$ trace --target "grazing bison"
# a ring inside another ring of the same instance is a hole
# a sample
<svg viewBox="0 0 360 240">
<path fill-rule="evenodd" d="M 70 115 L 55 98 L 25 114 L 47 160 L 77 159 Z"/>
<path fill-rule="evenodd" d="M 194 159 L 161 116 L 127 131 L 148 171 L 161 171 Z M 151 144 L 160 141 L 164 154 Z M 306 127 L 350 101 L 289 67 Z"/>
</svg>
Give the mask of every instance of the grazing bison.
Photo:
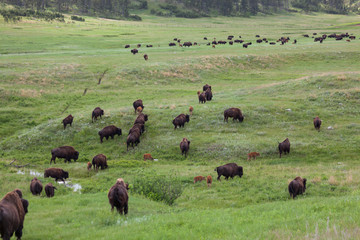
<svg viewBox="0 0 360 240">
<path fill-rule="evenodd" d="M 211 187 L 212 182 L 212 178 L 209 174 L 207 177 L 207 186 L 210 187 Z"/>
<path fill-rule="evenodd" d="M 104 116 L 104 110 L 103 110 L 99 107 L 97 107 L 93 110 L 92 115 L 92 123 L 95 118 L 96 121 L 98 117 L 99 117 L 101 118 L 103 114 Z"/>
<path fill-rule="evenodd" d="M 137 48 L 140 48 L 141 46 L 141 44 L 137 44 Z"/>
<path fill-rule="evenodd" d="M 122 134 L 122 130 L 113 125 L 112 125 L 104 127 L 102 130 L 101 129 L 98 133 L 100 137 L 100 142 L 103 143 L 103 138 L 105 137 L 107 141 L 110 136 L 113 140 L 115 135 L 121 136 Z"/>
<path fill-rule="evenodd" d="M 150 155 L 152 154 L 147 153 L 143 155 L 144 161 L 149 160 L 154 160 L 154 158 Z"/>
<path fill-rule="evenodd" d="M 213 96 L 211 90 L 212 89 L 207 89 L 205 92 L 206 99 L 207 101 L 211 101 Z"/>
<path fill-rule="evenodd" d="M 286 138 L 283 142 L 279 143 L 278 147 L 280 156 L 280 159 L 283 152 L 286 154 L 287 152 L 289 155 L 290 151 L 290 142 L 288 138 Z"/>
<path fill-rule="evenodd" d="M 322 122 L 318 116 L 317 117 L 313 119 L 313 123 L 316 130 L 320 131 L 320 127 Z"/>
<path fill-rule="evenodd" d="M 89 162 L 88 161 L 87 166 L 88 171 L 90 171 L 92 166 L 91 162 Z"/>
<path fill-rule="evenodd" d="M 131 132 L 132 133 L 127 136 L 127 150 L 130 145 L 131 145 L 133 149 L 134 147 L 134 143 L 136 147 L 140 142 L 140 130 L 136 129 L 138 130 Z"/>
<path fill-rule="evenodd" d="M 202 38 L 205 40 L 208 40 L 207 37 Z"/>
<path fill-rule="evenodd" d="M 45 192 L 47 197 L 49 198 L 54 197 L 54 190 L 57 189 L 56 187 L 51 184 L 53 183 L 48 183 L 45 187 Z"/>
<path fill-rule="evenodd" d="M 125 215 L 128 213 L 128 193 L 124 182 L 122 181 L 123 182 L 118 182 L 109 189 L 108 196 L 109 202 L 111 206 L 111 210 L 112 212 L 115 206 L 117 210 L 122 216 L 123 212 Z"/>
<path fill-rule="evenodd" d="M 296 196 L 304 193 L 306 188 L 306 183 L 307 179 L 306 178 L 296 177 L 295 179 L 291 181 L 288 187 L 288 190 L 291 198 L 292 196 L 293 200 Z"/>
<path fill-rule="evenodd" d="M 146 45 L 146 47 L 149 47 L 147 48 L 152 47 L 153 47 L 153 45 Z"/>
<path fill-rule="evenodd" d="M 217 171 L 218 175 L 217 180 L 220 180 L 220 177 L 223 175 L 227 181 L 230 176 L 232 178 L 237 175 L 241 178 L 243 174 L 243 168 L 235 163 L 229 163 L 224 165 L 223 165 L 216 168 L 215 169 L 214 171 Z"/>
<path fill-rule="evenodd" d="M 69 125 L 72 126 L 73 118 L 73 116 L 71 115 L 69 115 L 65 118 L 64 118 L 62 122 L 64 126 L 64 129 L 66 129 L 67 124 L 71 124 Z"/>
<path fill-rule="evenodd" d="M 233 118 L 233 122 L 235 120 L 239 120 L 239 122 L 243 122 L 244 118 L 240 109 L 238 108 L 230 108 L 224 111 L 224 121 L 228 122 L 228 118 L 230 117 Z"/>
<path fill-rule="evenodd" d="M 204 92 L 200 93 L 200 91 L 197 92 L 198 95 L 199 103 L 206 103 L 206 93 Z"/>
<path fill-rule="evenodd" d="M 258 43 L 262 43 L 264 41 L 261 39 L 257 39 L 256 42 Z"/>
<path fill-rule="evenodd" d="M 184 42 L 183 45 L 185 47 L 189 47 L 193 45 L 191 42 Z"/>
<path fill-rule="evenodd" d="M 75 163 L 79 156 L 79 152 L 75 150 L 72 146 L 60 146 L 62 147 L 55 148 L 51 150 L 52 157 L 50 163 L 50 165 L 53 160 L 56 165 L 56 158 L 62 158 L 66 159 L 64 161 L 66 164 L 66 161 L 71 162 L 71 159 L 74 159 Z"/>
<path fill-rule="evenodd" d="M 39 180 L 35 177 L 31 180 L 30 189 L 31 193 L 34 195 L 40 195 L 42 191 L 43 187 L 43 186 L 40 180 Z"/>
<path fill-rule="evenodd" d="M 131 53 L 134 55 L 139 52 L 138 51 L 135 47 L 134 49 L 131 50 Z"/>
<path fill-rule="evenodd" d="M 25 215 L 28 211 L 28 207 L 29 203 L 26 199 L 22 199 L 22 191 L 18 189 L 8 193 L 1 199 L 0 204 L 0 235 L 3 240 L 10 240 L 14 233 L 18 240 L 20 240 L 22 236 L 22 232 L 24 221 Z"/>
<path fill-rule="evenodd" d="M 102 154 L 99 154 L 95 156 L 92 160 L 92 165 L 94 166 L 94 170 L 98 171 L 98 170 L 100 166 L 102 170 L 108 168 L 107 161 L 107 160 L 106 156 Z"/>
<path fill-rule="evenodd" d="M 139 99 L 133 102 L 133 103 L 134 110 L 135 114 L 138 107 L 142 107 L 142 109 L 144 109 L 143 102 L 141 99 Z"/>
<path fill-rule="evenodd" d="M 249 44 L 247 43 L 243 44 L 243 46 L 242 44 L 243 48 L 247 48 Z"/>
<path fill-rule="evenodd" d="M 172 122 L 174 126 L 175 131 L 178 125 L 180 127 L 178 128 L 184 127 L 185 123 L 190 121 L 190 116 L 186 114 L 187 115 L 183 114 L 181 114 L 177 116 Z"/>
<path fill-rule="evenodd" d="M 185 159 L 187 156 L 187 154 L 189 150 L 190 142 L 191 141 L 189 141 L 185 138 L 184 137 L 180 144 L 180 147 L 182 155 L 185 153 Z"/>
<path fill-rule="evenodd" d="M 143 54 L 145 55 L 143 56 L 145 61 L 149 60 L 148 59 L 148 55 L 147 54 Z"/>
<path fill-rule="evenodd" d="M 44 171 L 44 178 L 50 177 L 55 178 L 55 181 L 60 180 L 62 180 L 64 183 L 65 185 L 65 178 L 66 180 L 69 176 L 68 172 L 67 172 L 60 168 L 49 168 Z"/>
<path fill-rule="evenodd" d="M 202 182 L 200 181 L 205 180 L 205 177 L 203 176 L 198 176 L 194 177 L 194 182 L 193 180 L 194 184 L 197 182 Z"/>
<path fill-rule="evenodd" d="M 255 159 L 256 161 L 256 157 L 261 155 L 257 152 L 252 152 L 247 154 L 248 155 L 248 159 L 246 160 L 251 160 L 251 158 Z"/>
<path fill-rule="evenodd" d="M 125 45 L 125 48 L 130 48 L 130 45 Z"/>
<path fill-rule="evenodd" d="M 128 134 L 130 134 L 134 131 L 138 131 L 135 129 L 139 129 L 140 131 L 140 135 L 145 131 L 145 127 L 144 124 L 134 124 L 132 128 L 130 129 Z"/>
<path fill-rule="evenodd" d="M 192 116 L 193 112 L 193 108 L 194 107 L 190 106 L 189 109 L 190 116 Z"/>
<path fill-rule="evenodd" d="M 144 125 L 147 120 L 148 122 L 148 115 L 142 113 L 140 114 L 139 114 L 134 123 L 135 124 L 142 124 Z"/>
</svg>

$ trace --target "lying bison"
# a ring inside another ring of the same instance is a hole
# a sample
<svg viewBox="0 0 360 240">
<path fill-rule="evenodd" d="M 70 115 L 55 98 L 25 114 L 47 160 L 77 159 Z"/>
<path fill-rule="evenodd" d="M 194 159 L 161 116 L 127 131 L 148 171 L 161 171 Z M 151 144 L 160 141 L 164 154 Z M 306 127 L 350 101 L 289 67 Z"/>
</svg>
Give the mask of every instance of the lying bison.
<svg viewBox="0 0 360 240">
<path fill-rule="evenodd" d="M 44 178 L 50 177 L 55 178 L 55 181 L 62 180 L 64 183 L 65 185 L 65 178 L 66 180 L 69 176 L 68 172 L 64 171 L 63 169 L 57 168 L 49 168 L 44 171 Z"/>
<path fill-rule="evenodd" d="M 100 137 L 100 142 L 103 143 L 103 138 L 105 137 L 107 141 L 110 136 L 113 140 L 115 135 L 121 136 L 122 134 L 122 130 L 113 125 L 112 125 L 104 127 L 102 130 L 101 129 L 98 133 Z"/>
<path fill-rule="evenodd" d="M 134 112 L 135 114 L 137 109 L 139 107 L 141 107 L 143 110 L 144 108 L 143 101 L 140 99 L 139 99 L 133 102 Z"/>
<path fill-rule="evenodd" d="M 3 240 L 10 240 L 14 233 L 18 240 L 21 239 L 25 215 L 28 211 L 28 205 L 29 205 L 28 201 L 22 198 L 22 192 L 18 189 L 8 193 L 1 199 L 0 204 L 0 235 Z"/>
<path fill-rule="evenodd" d="M 292 181 L 291 181 L 288 187 L 288 190 L 291 198 L 292 196 L 293 200 L 296 196 L 304 193 L 306 188 L 306 183 L 307 179 L 305 178 L 297 177 Z"/>
<path fill-rule="evenodd" d="M 318 116 L 315 118 L 314 117 L 313 123 L 316 130 L 320 131 L 320 127 L 322 122 Z"/>
<path fill-rule="evenodd" d="M 47 197 L 49 198 L 54 197 L 54 190 L 57 189 L 56 187 L 51 184 L 53 183 L 48 183 L 45 187 L 45 192 Z"/>
<path fill-rule="evenodd" d="M 239 120 L 239 122 L 243 122 L 244 118 L 240 109 L 238 108 L 230 108 L 224 111 L 224 121 L 228 122 L 228 118 L 230 117 L 233 118 L 233 122 L 235 120 Z"/>
<path fill-rule="evenodd" d="M 99 167 L 103 170 L 104 169 L 108 168 L 107 161 L 107 160 L 106 156 L 102 154 L 99 154 L 95 156 L 92 160 L 92 165 L 94 166 L 94 170 L 98 171 Z"/>
<path fill-rule="evenodd" d="M 283 152 L 286 154 L 287 152 L 289 155 L 290 151 L 290 142 L 288 138 L 286 138 L 283 142 L 279 143 L 278 147 L 280 156 L 280 159 Z"/>
<path fill-rule="evenodd" d="M 79 152 L 75 150 L 72 146 L 60 146 L 62 147 L 55 148 L 51 150 L 52 157 L 50 163 L 50 165 L 53 160 L 56 165 L 56 158 L 62 158 L 66 159 L 64 161 L 66 164 L 66 161 L 71 162 L 71 159 L 77 160 L 79 156 Z"/>
<path fill-rule="evenodd" d="M 186 114 L 181 114 L 177 116 L 172 122 L 174 126 L 175 131 L 177 127 L 177 126 L 182 127 L 184 127 L 185 123 L 190 121 L 190 116 L 188 114 L 184 115 Z"/>
<path fill-rule="evenodd" d="M 186 138 L 183 138 L 183 139 L 180 144 L 180 148 L 182 155 L 185 154 L 185 159 L 189 150 L 190 145 L 190 141 Z"/>
<path fill-rule="evenodd" d="M 100 118 L 104 115 L 104 111 L 99 107 L 97 107 L 93 110 L 92 115 L 92 122 L 93 122 L 95 118 L 96 121 L 99 116 Z"/>
<path fill-rule="evenodd" d="M 38 180 L 35 176 L 31 181 L 30 186 L 30 190 L 33 195 L 40 195 L 42 191 L 43 187 L 43 186 L 40 180 Z"/>
<path fill-rule="evenodd" d="M 108 193 L 108 196 L 109 202 L 111 206 L 111 210 L 112 212 L 115 206 L 117 210 L 122 216 L 123 212 L 125 215 L 128 213 L 128 194 L 125 183 L 117 181 L 110 189 Z"/>
<path fill-rule="evenodd" d="M 223 165 L 216 168 L 215 169 L 214 171 L 217 171 L 218 175 L 217 180 L 220 180 L 220 177 L 223 175 L 227 181 L 229 177 L 233 178 L 233 177 L 238 175 L 241 178 L 243 174 L 243 168 L 235 163 L 229 163 L 224 165 Z"/>
<path fill-rule="evenodd" d="M 68 115 L 67 117 L 63 119 L 62 124 L 63 122 L 64 129 L 66 129 L 67 124 L 71 124 L 69 125 L 72 126 L 73 118 L 73 116 L 72 115 Z"/>
</svg>

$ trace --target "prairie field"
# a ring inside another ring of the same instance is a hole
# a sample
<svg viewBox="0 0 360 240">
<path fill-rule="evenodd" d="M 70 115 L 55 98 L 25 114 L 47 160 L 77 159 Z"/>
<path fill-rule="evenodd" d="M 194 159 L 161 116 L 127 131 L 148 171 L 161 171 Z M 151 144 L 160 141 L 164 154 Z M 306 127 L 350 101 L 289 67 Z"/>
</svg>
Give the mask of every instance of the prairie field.
<svg viewBox="0 0 360 240">
<path fill-rule="evenodd" d="M 360 239 L 360 85 L 360 19 L 357 15 L 293 14 L 242 18 L 219 17 L 195 19 L 167 18 L 144 15 L 142 22 L 122 21 L 85 17 L 86 22 L 73 22 L 67 15 L 65 22 L 49 22 L 25 18 L 19 23 L 5 23 L 0 18 L 0 197 L 19 187 L 30 204 L 25 220 L 22 239 L 283 239 Z M 125 216 L 111 211 L 107 196 L 109 190 L 119 176 L 129 183 L 129 213 Z M 126 151 L 126 136 L 136 117 L 132 103 L 141 98 L 145 106 L 143 112 L 149 116 L 139 145 Z M 77 162 L 66 163 L 61 159 L 50 165 L 51 149 L 65 145 L 73 146 L 80 153 Z M 217 181 L 216 167 L 232 161 L 243 167 L 244 175 L 233 179 Z M 47 198 L 44 192 L 39 196 L 32 195 L 28 186 L 36 175 L 44 185 L 51 181 L 57 188 L 54 198 Z M 288 183 L 297 176 L 307 178 L 306 192 L 293 200 L 288 193 Z M 44 168 L 59 167 L 70 173 L 66 186 L 43 176 Z M 86 165 L 96 155 L 101 153 L 107 156 L 109 166 L 106 170 L 88 171 Z M 100 143 L 98 131 L 109 125 L 120 127 L 123 134 Z M 318 35 L 347 33 L 355 35 L 357 39 L 349 41 L 328 38 L 322 43 L 314 42 L 313 33 Z M 231 107 L 240 108 L 244 116 L 244 122 L 232 121 L 224 122 L 223 111 Z M 211 46 L 206 45 L 214 39 L 227 41 L 229 35 L 253 44 L 244 49 L 240 43 Z M 190 105 L 194 108 L 193 114 L 183 128 L 174 129 L 172 120 L 181 113 L 188 114 Z M 206 83 L 212 86 L 213 100 L 199 104 L 197 93 Z M 289 137 L 291 145 L 290 154 L 279 157 L 278 143 Z M 181 155 L 179 145 L 184 136 L 191 141 L 188 157 Z M 290 42 L 283 44 L 256 43 L 256 34 L 272 43 L 281 37 L 290 37 Z M 168 46 L 174 38 L 199 43 L 190 47 Z M 209 189 L 204 181 L 193 184 L 193 177 L 212 175 L 213 183 Z M 91 113 L 95 107 L 101 107 L 106 114 L 92 124 Z M 62 120 L 71 113 L 75 121 L 64 130 Z M 315 130 L 312 119 L 318 115 L 323 122 L 320 131 Z M 246 161 L 248 152 L 260 152 L 256 160 Z M 144 161 L 142 156 L 148 152 L 158 161 Z M 138 55 L 129 53 L 137 44 L 141 44 Z M 150 57 L 146 62 L 143 57 L 144 53 Z M 128 43 L 132 48 L 123 48 Z"/>
</svg>

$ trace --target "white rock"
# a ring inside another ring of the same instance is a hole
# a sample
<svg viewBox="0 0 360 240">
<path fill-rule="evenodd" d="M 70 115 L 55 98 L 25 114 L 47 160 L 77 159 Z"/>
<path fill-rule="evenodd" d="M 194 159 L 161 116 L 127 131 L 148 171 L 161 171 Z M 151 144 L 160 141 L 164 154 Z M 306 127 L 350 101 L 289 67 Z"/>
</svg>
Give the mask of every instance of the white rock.
<svg viewBox="0 0 360 240">
<path fill-rule="evenodd" d="M 331 126 L 327 127 L 328 130 L 332 130 L 335 129 Z"/>
</svg>

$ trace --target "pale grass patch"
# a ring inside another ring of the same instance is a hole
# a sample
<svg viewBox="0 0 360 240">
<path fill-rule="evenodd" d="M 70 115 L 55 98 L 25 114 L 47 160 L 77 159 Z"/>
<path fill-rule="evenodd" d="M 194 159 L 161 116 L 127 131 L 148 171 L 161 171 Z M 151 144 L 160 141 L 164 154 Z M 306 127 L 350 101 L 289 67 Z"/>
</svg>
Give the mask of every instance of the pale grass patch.
<svg viewBox="0 0 360 240">
<path fill-rule="evenodd" d="M 334 176 L 330 176 L 329 181 L 328 179 L 328 183 L 331 185 L 335 185 L 334 186 L 339 184 L 335 177 Z"/>
<path fill-rule="evenodd" d="M 40 92 L 36 90 L 28 89 L 20 89 L 20 91 L 19 95 L 23 97 L 29 97 L 33 98 L 41 96 L 41 93 L 44 91 Z"/>
<path fill-rule="evenodd" d="M 175 109 L 176 107 L 175 103 L 174 105 L 173 103 L 170 107 L 171 110 Z"/>
<path fill-rule="evenodd" d="M 314 184 L 322 183 L 321 182 L 321 178 L 319 177 L 315 177 L 310 181 Z"/>
</svg>

